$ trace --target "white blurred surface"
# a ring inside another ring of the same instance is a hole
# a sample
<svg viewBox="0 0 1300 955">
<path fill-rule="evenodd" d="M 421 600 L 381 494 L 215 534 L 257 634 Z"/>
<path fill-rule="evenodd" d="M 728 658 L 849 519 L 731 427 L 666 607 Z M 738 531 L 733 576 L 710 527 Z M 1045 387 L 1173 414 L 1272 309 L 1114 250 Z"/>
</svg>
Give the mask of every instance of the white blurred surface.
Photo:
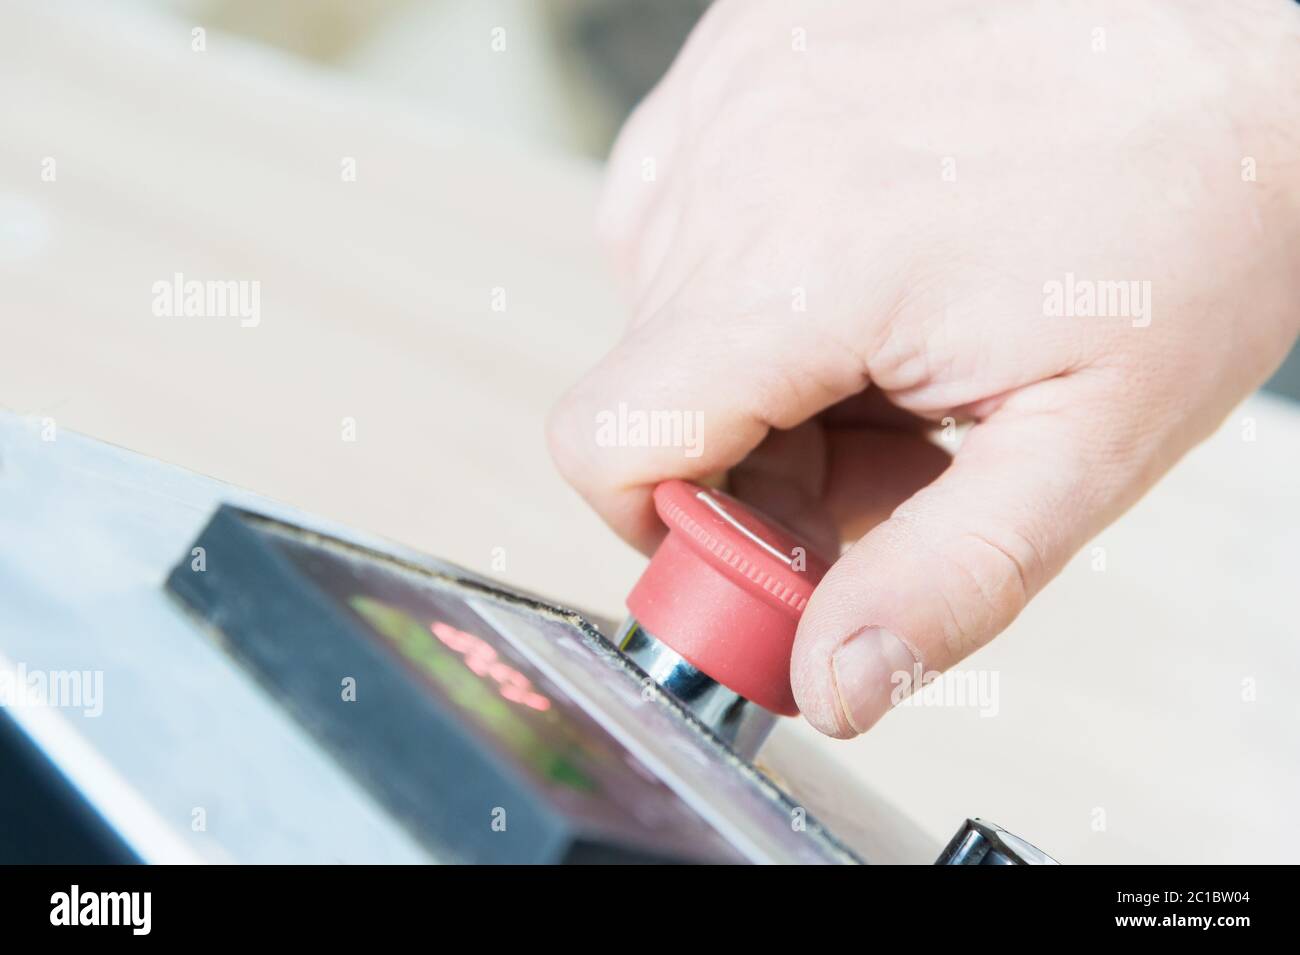
<svg viewBox="0 0 1300 955">
<path fill-rule="evenodd" d="M 418 110 L 370 85 L 210 31 L 205 54 L 191 52 L 190 22 L 161 19 L 151 7 L 11 2 L 0 17 L 0 406 L 192 468 L 614 618 L 643 561 L 611 536 L 550 468 L 541 426 L 549 403 L 614 340 L 624 318 L 590 231 L 599 171 L 590 164 L 508 144 L 459 117 Z M 832 753 L 944 841 L 968 814 L 992 818 L 1067 862 L 1291 861 L 1300 847 L 1290 810 L 1300 799 L 1300 648 L 1295 607 L 1300 411 L 1275 399 L 1254 398 L 1096 545 L 1105 548 L 1105 571 L 1084 552 L 1003 637 L 966 664 L 998 673 L 998 715 L 967 708 L 905 708 L 858 742 L 836 744 L 793 722 L 781 731 Z M 243 329 L 235 319 L 164 319 L 151 314 L 152 284 L 173 275 L 261 282 L 262 324 Z M 356 158 L 357 182 L 341 181 L 342 157 Z M 56 158 L 57 181 L 41 181 L 43 158 Z M 342 418 L 356 419 L 356 442 L 342 441 Z M 496 288 L 505 289 L 506 311 L 491 309 Z M 469 35 L 487 51 L 489 39 L 476 25 Z"/>
</svg>

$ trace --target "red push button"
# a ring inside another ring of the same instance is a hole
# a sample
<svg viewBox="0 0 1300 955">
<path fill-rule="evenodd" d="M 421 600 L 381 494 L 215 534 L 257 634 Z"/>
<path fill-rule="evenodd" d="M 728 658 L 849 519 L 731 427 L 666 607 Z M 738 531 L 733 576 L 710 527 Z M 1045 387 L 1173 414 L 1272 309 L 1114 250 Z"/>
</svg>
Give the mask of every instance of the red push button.
<svg viewBox="0 0 1300 955">
<path fill-rule="evenodd" d="M 830 566 L 793 533 L 729 495 L 674 479 L 658 485 L 654 493 L 655 507 L 670 531 L 627 599 L 627 606 L 640 625 L 712 679 L 770 711 L 786 715 L 798 714 L 790 684 L 790 656 L 798 622 L 811 594 Z"/>
</svg>

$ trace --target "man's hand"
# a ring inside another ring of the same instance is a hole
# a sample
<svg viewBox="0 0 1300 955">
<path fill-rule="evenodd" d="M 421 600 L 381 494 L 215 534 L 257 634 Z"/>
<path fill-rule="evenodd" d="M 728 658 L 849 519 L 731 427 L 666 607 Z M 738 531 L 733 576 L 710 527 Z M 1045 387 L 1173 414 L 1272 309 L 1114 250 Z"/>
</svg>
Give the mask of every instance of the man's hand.
<svg viewBox="0 0 1300 955">
<path fill-rule="evenodd" d="M 649 496 L 657 481 L 729 473 L 730 489 L 838 552 L 840 540 L 855 539 L 820 585 L 802 618 L 791 667 L 795 696 L 809 721 L 841 738 L 865 731 L 889 709 L 895 671 L 947 669 L 998 634 L 1081 546 L 1134 501 L 1279 363 L 1296 333 L 1300 287 L 1300 6 L 1286 1 L 990 4 L 981 0 L 814 4 L 718 2 L 696 30 L 667 77 L 628 124 L 612 157 L 602 222 L 630 291 L 634 319 L 621 344 L 567 396 L 552 418 L 551 444 L 562 471 L 621 535 L 648 553 L 662 534 Z M 697 447 L 608 447 L 597 440 L 599 416 L 619 407 L 702 416 L 704 441 Z M 952 456 L 929 433 L 946 422 Z M 951 422 L 974 422 L 959 446 Z"/>
</svg>

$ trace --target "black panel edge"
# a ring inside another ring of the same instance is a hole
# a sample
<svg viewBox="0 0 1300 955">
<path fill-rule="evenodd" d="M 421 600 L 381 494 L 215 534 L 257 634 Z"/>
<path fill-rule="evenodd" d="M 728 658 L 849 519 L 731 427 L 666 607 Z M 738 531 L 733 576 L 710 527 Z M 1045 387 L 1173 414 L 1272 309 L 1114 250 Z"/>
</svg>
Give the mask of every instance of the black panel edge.
<svg viewBox="0 0 1300 955">
<path fill-rule="evenodd" d="M 8 713 L 0 707 L 0 764 L 4 769 L 4 782 L 0 786 L 0 864 L 43 864 L 108 865 L 139 864 L 141 859 L 89 802 L 72 781 L 68 779 Z"/>
</svg>

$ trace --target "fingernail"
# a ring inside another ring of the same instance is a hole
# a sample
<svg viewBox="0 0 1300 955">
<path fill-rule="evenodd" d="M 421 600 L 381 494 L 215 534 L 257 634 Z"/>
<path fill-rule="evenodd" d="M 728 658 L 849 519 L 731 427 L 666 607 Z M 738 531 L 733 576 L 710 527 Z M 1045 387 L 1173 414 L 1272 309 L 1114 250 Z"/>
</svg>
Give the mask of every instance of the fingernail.
<svg viewBox="0 0 1300 955">
<path fill-rule="evenodd" d="M 862 733 L 869 729 L 905 695 L 918 661 L 906 644 L 891 632 L 882 628 L 867 628 L 848 638 L 832 655 L 831 663 L 835 687 L 842 713 L 855 732 Z M 906 675 L 906 683 L 900 674 Z"/>
</svg>

